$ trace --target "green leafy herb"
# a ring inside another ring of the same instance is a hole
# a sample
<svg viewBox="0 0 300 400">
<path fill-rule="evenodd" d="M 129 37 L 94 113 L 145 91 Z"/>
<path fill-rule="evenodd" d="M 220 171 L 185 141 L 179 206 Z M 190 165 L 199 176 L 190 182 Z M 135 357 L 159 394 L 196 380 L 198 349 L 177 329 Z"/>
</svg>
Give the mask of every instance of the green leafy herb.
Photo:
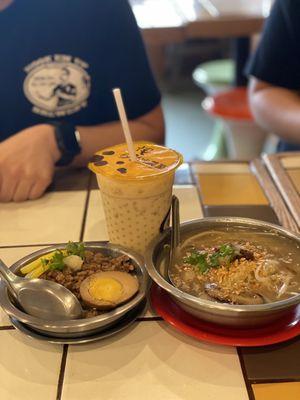
<svg viewBox="0 0 300 400">
<path fill-rule="evenodd" d="M 41 262 L 42 266 L 44 267 L 48 265 L 50 261 L 49 259 L 43 258 L 42 257 Z"/>
<path fill-rule="evenodd" d="M 231 257 L 235 255 L 236 251 L 234 247 L 232 245 L 228 244 L 225 244 L 220 247 L 219 252 L 222 257 L 224 256 L 228 256 Z"/>
<path fill-rule="evenodd" d="M 84 258 L 85 250 L 84 243 L 79 243 L 69 242 L 67 246 L 66 247 L 66 251 L 68 255 L 76 255 L 82 258 Z"/>
<path fill-rule="evenodd" d="M 64 262 L 63 260 L 65 256 L 62 251 L 58 250 L 54 253 L 54 254 L 52 258 L 50 260 L 46 260 L 44 261 L 49 261 L 47 264 L 51 270 L 63 270 L 65 266 Z"/>
<path fill-rule="evenodd" d="M 232 261 L 233 261 L 236 255 L 236 251 L 234 247 L 229 244 L 225 244 L 220 247 L 220 249 L 212 254 L 209 259 L 209 263 L 211 267 L 216 268 L 222 265 L 227 265 Z"/>
<path fill-rule="evenodd" d="M 210 268 L 207 262 L 207 253 L 200 253 L 196 251 L 192 251 L 190 256 L 184 258 L 184 262 L 195 266 L 198 267 L 199 271 L 202 273 L 204 273 Z"/>
<path fill-rule="evenodd" d="M 65 268 L 64 259 L 67 256 L 72 255 L 76 255 L 82 258 L 83 260 L 84 256 L 85 248 L 83 243 L 77 243 L 69 242 L 67 246 L 65 251 L 60 250 L 56 250 L 52 257 L 49 259 L 43 258 L 42 257 L 41 262 L 44 267 L 46 266 L 51 270 L 62 270 Z"/>
<path fill-rule="evenodd" d="M 229 244 L 224 244 L 216 251 L 213 254 L 209 255 L 206 253 L 200 252 L 194 249 L 189 256 L 184 258 L 184 262 L 195 266 L 199 268 L 199 272 L 203 273 L 207 272 L 210 268 L 217 268 L 223 265 L 227 265 L 234 260 L 237 254 L 237 250 L 233 246 Z"/>
<path fill-rule="evenodd" d="M 219 260 L 220 256 L 219 252 L 216 252 L 212 254 L 209 259 L 209 263 L 212 268 L 216 268 L 220 266 L 220 262 Z"/>
</svg>

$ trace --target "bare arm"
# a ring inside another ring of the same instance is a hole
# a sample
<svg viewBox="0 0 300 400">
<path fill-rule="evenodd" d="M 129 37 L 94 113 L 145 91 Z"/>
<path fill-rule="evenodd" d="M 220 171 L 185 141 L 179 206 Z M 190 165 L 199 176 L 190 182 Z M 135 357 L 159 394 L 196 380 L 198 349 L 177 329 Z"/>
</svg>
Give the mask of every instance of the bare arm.
<svg viewBox="0 0 300 400">
<path fill-rule="evenodd" d="M 252 77 L 250 82 L 249 91 L 249 96 L 251 109 L 257 122 L 260 126 L 268 131 L 276 134 L 286 141 L 293 143 L 300 143 L 300 97 L 298 93 L 281 87 L 273 86 L 267 83 Z"/>
<path fill-rule="evenodd" d="M 125 141 L 120 122 L 109 123 L 90 127 L 77 127 L 80 133 L 82 148 L 81 155 L 77 156 L 72 165 L 77 166 L 81 166 L 86 165 L 91 156 L 98 150 L 113 145 L 124 142 Z M 141 117 L 129 122 L 132 135 L 134 140 L 146 140 L 158 143 L 163 143 L 164 139 L 164 120 L 161 106 L 158 106 L 147 114 Z"/>
<path fill-rule="evenodd" d="M 17 201 L 23 201 L 29 199 L 35 199 L 41 196 L 51 182 L 53 175 L 56 161 L 60 158 L 61 155 L 56 143 L 53 126 L 46 124 L 40 124 L 28 128 L 21 131 L 0 143 L 0 202 Z M 92 155 L 99 149 L 119 143 L 124 141 L 120 122 L 113 122 L 97 126 L 85 127 L 78 127 L 81 135 L 82 147 L 82 152 L 74 161 L 73 166 L 85 166 Z M 147 114 L 130 122 L 132 133 L 135 140 L 147 140 L 157 142 L 163 142 L 164 136 L 164 121 L 160 105 Z"/>
</svg>

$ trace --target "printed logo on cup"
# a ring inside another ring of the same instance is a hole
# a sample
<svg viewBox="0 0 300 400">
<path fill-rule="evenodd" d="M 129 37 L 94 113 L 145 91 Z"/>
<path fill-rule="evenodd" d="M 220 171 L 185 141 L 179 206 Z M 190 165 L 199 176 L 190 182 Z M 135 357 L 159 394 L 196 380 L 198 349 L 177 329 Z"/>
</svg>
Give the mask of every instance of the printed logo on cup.
<svg viewBox="0 0 300 400">
<path fill-rule="evenodd" d="M 87 101 L 89 97 L 91 88 L 91 81 L 90 76 L 87 71 L 89 65 L 81 59 L 66 55 L 44 56 L 25 67 L 26 76 L 23 87 L 25 96 L 33 105 L 32 111 L 37 114 L 49 117 L 59 117 L 72 114 L 87 106 Z"/>
</svg>

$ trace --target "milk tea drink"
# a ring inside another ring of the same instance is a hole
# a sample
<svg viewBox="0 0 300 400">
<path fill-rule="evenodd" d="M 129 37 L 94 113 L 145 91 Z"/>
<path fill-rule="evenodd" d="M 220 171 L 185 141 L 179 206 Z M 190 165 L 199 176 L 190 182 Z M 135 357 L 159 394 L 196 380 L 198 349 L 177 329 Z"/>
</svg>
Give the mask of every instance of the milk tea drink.
<svg viewBox="0 0 300 400">
<path fill-rule="evenodd" d="M 165 147 L 146 142 L 135 142 L 134 146 L 137 158 L 135 162 L 130 160 L 126 144 L 117 145 L 97 152 L 88 166 L 96 174 L 103 202 L 109 238 L 112 243 L 119 244 L 136 251 L 143 255 L 148 245 L 159 232 L 160 228 L 170 209 L 175 169 L 182 163 L 182 156 L 175 151 Z"/>
</svg>

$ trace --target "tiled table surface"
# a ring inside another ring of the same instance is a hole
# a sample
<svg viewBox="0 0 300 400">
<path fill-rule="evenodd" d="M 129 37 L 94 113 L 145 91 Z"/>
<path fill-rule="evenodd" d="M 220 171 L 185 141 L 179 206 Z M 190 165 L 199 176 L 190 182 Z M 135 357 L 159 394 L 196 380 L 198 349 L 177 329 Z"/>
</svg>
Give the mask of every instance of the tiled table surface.
<svg viewBox="0 0 300 400">
<path fill-rule="evenodd" d="M 300 338 L 282 344 L 259 348 L 239 348 L 218 346 L 197 341 L 179 333 L 160 319 L 148 305 L 145 315 L 124 332 L 105 340 L 80 346 L 64 346 L 47 344 L 27 338 L 12 327 L 8 318 L 0 311 L 0 399 L 7 400 L 42 400 L 155 399 L 206 399 L 243 400 L 248 398 L 258 400 L 300 399 Z M 63 171 L 57 177 L 51 191 L 39 200 L 21 204 L 0 205 L 0 256 L 8 265 L 45 245 L 73 240 L 107 240 L 100 197 L 93 179 L 87 171 Z M 201 163 L 190 167 L 184 164 L 177 176 L 174 191 L 181 201 L 181 221 L 212 215 L 233 215 L 252 216 L 276 222 L 276 215 L 269 204 L 268 196 L 247 163 Z"/>
<path fill-rule="evenodd" d="M 300 157 L 300 152 L 291 152 L 289 153 L 283 153 L 268 155 L 264 155 L 265 162 L 278 188 L 297 224 L 300 230 Z"/>
</svg>

